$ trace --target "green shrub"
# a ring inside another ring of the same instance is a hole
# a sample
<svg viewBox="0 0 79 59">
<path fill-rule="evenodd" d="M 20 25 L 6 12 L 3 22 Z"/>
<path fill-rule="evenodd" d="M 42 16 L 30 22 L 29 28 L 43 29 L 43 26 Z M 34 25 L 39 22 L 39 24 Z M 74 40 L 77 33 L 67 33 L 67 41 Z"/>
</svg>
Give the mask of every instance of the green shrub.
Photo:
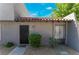
<svg viewBox="0 0 79 59">
<path fill-rule="evenodd" d="M 51 46 L 52 47 L 56 47 L 58 45 L 58 41 L 52 37 L 50 38 L 49 39 L 49 43 Z"/>
<path fill-rule="evenodd" d="M 14 46 L 15 45 L 11 42 L 7 42 L 5 45 L 5 47 L 9 48 Z"/>
<path fill-rule="evenodd" d="M 29 42 L 32 47 L 40 47 L 41 35 L 39 34 L 31 34 L 29 37 Z"/>
</svg>

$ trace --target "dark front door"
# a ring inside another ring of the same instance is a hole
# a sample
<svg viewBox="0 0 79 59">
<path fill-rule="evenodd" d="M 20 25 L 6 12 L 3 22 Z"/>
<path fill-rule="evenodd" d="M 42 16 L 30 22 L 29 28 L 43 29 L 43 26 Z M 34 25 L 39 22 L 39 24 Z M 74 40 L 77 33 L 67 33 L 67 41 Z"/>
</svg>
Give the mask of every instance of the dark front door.
<svg viewBox="0 0 79 59">
<path fill-rule="evenodd" d="M 20 44 L 28 44 L 29 43 L 28 39 L 29 31 L 29 26 L 27 25 L 20 25 Z"/>
</svg>

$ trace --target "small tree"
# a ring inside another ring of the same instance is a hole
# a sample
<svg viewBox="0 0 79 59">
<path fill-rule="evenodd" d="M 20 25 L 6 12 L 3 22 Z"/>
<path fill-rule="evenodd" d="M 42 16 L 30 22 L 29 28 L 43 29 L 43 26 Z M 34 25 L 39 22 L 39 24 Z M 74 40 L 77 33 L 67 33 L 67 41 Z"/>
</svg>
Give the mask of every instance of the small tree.
<svg viewBox="0 0 79 59">
<path fill-rule="evenodd" d="M 53 14 L 50 16 L 53 18 L 60 18 L 61 17 L 62 18 L 73 12 L 77 13 L 76 14 L 77 20 L 79 20 L 79 12 L 78 14 L 79 10 L 79 3 L 56 3 L 56 5 L 58 9 L 54 10 Z"/>
</svg>

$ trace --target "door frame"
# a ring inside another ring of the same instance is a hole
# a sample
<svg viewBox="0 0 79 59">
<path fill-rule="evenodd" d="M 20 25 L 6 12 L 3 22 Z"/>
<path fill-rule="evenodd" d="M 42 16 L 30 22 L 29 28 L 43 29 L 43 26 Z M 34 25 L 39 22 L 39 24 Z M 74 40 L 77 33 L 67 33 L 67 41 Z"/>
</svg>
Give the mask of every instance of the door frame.
<svg viewBox="0 0 79 59">
<path fill-rule="evenodd" d="M 66 42 L 67 35 L 66 37 L 67 33 L 66 24 L 65 22 L 53 22 L 53 37 L 55 37 L 55 33 L 54 35 L 55 31 L 55 26 L 58 25 L 56 26 L 60 25 L 58 26 L 64 26 L 65 30 L 65 35 L 64 33 L 65 37 L 63 38 L 65 38 L 64 45 Z"/>
</svg>

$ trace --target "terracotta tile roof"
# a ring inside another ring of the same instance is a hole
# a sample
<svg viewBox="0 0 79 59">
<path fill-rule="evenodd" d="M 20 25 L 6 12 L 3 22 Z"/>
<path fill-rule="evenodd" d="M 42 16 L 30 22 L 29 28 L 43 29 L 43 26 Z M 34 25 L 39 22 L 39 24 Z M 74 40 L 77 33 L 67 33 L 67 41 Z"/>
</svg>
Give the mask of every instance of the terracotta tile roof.
<svg viewBox="0 0 79 59">
<path fill-rule="evenodd" d="M 45 18 L 40 18 L 28 17 L 19 17 L 14 20 L 17 22 L 47 22 L 60 21 L 72 21 L 72 19 L 57 19 Z"/>
</svg>

